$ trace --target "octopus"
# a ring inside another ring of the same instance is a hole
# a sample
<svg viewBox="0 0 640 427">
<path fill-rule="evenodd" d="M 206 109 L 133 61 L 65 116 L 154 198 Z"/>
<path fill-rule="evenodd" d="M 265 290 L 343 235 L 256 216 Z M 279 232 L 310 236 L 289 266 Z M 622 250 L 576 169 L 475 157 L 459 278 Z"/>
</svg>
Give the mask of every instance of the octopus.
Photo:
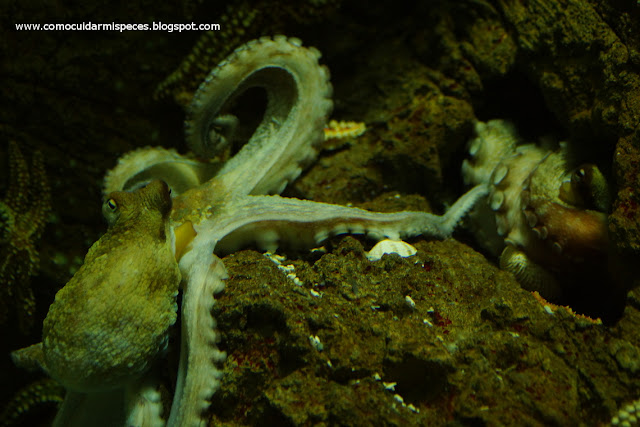
<svg viewBox="0 0 640 427">
<path fill-rule="evenodd" d="M 487 204 L 479 205 L 473 215 L 474 232 L 481 244 L 494 254 L 499 254 L 500 267 L 511 272 L 525 289 L 538 292 L 548 300 L 561 300 L 571 293 L 577 277 L 583 279 L 594 275 L 599 278 L 607 267 L 608 235 L 607 211 L 610 205 L 609 189 L 605 178 L 595 164 L 582 164 L 573 168 L 565 143 L 555 150 L 533 144 L 521 144 L 513 124 L 503 120 L 492 120 L 486 123 L 477 122 L 475 128 L 476 136 L 469 143 L 469 158 L 463 162 L 462 173 L 466 185 L 484 184 L 491 186 Z"/>
<path fill-rule="evenodd" d="M 362 234 L 374 240 L 396 240 L 419 235 L 440 239 L 449 237 L 463 216 L 487 193 L 486 185 L 477 185 L 462 196 L 442 215 L 413 211 L 382 213 L 277 195 L 314 160 L 324 139 L 323 128 L 332 109 L 329 71 L 318 63 L 321 54 L 316 49 L 303 47 L 299 39 L 278 36 L 261 38 L 242 46 L 212 71 L 197 91 L 186 114 L 186 141 L 193 154 L 182 155 L 173 150 L 144 148 L 125 155 L 105 177 L 105 201 L 103 211 L 111 227 L 89 251 L 84 265 L 58 294 L 44 322 L 43 342 L 14 353 L 14 360 L 23 366 L 38 360 L 43 369 L 63 384 L 68 392 L 54 423 L 58 425 L 161 425 L 178 426 L 205 425 L 203 415 L 214 392 L 220 387 L 220 370 L 216 367 L 226 356 L 217 346 L 219 338 L 211 310 L 228 274 L 218 255 L 232 252 L 250 243 L 272 252 L 282 244 L 300 248 L 313 248 L 331 236 L 345 233 Z M 166 422 L 162 417 L 162 401 L 152 365 L 165 351 L 168 330 L 177 318 L 176 293 L 182 288 L 180 360 L 173 400 Z M 233 113 L 234 100 L 254 94 L 255 88 L 266 92 L 266 108 L 257 124 Z M 245 143 L 221 165 L 212 160 L 234 150 L 239 140 Z"/>
<path fill-rule="evenodd" d="M 25 350 L 50 376 L 66 388 L 67 393 L 55 423 L 59 425 L 78 425 L 86 423 L 85 415 L 74 410 L 78 404 L 91 408 L 104 402 L 118 402 L 115 398 L 105 399 L 105 391 L 120 388 L 128 389 L 130 383 L 144 374 L 158 356 L 166 349 L 168 341 L 167 329 L 176 322 L 177 314 L 177 297 L 181 274 L 173 252 L 173 240 L 168 220 L 172 202 L 167 184 L 157 179 L 136 192 L 113 192 L 103 204 L 103 213 L 109 225 L 108 231 L 91 246 L 81 267 L 72 278 L 56 295 L 43 324 L 43 342 Z M 117 414 L 118 407 L 101 415 L 104 421 L 109 420 L 118 423 L 118 419 L 103 418 L 108 414 Z"/>
<path fill-rule="evenodd" d="M 171 204 L 168 186 L 163 181 L 154 181 L 137 192 L 113 192 L 103 205 L 103 213 L 109 224 L 109 229 L 89 250 L 81 267 L 67 284 L 58 292 L 43 324 L 43 350 L 45 366 L 50 375 L 71 390 L 81 392 L 112 388 L 140 375 L 148 369 L 148 364 L 167 344 L 167 328 L 175 323 L 177 314 L 176 298 L 181 277 L 173 252 L 168 220 Z"/>
</svg>

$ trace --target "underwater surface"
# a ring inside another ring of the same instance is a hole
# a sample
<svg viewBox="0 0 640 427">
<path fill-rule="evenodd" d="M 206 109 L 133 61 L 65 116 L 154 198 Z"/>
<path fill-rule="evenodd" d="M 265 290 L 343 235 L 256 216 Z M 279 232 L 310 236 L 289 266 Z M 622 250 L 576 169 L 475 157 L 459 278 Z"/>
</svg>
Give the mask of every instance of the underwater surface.
<svg viewBox="0 0 640 427">
<path fill-rule="evenodd" d="M 461 170 L 479 122 L 508 119 L 525 143 L 537 144 L 549 158 L 562 140 L 565 173 L 558 197 L 548 194 L 551 211 L 537 212 L 532 229 L 546 219 L 545 233 L 563 238 L 561 252 L 524 248 L 524 265 L 541 264 L 544 271 L 528 268 L 535 278 L 551 276 L 561 292 L 541 296 L 531 292 L 542 280 L 529 281 L 508 267 L 498 247 L 484 235 L 487 225 L 472 214 L 445 240 L 422 236 L 405 239 L 418 251 L 408 258 L 389 253 L 374 262 L 367 257 L 376 241 L 360 234 L 332 236 L 312 250 L 283 246 L 274 257 L 255 245 L 219 254 L 229 275 L 211 311 L 226 359 L 219 362 L 220 385 L 202 414 L 202 425 L 600 425 L 635 415 L 620 410 L 640 397 L 640 294 L 638 290 L 640 247 L 640 7 L 636 1 L 520 0 L 389 2 L 323 0 L 300 2 L 235 1 L 224 4 L 139 2 L 134 5 L 75 4 L 3 1 L 1 49 L 0 150 L 0 425 L 51 425 L 66 389 L 40 370 L 16 366 L 9 354 L 42 340 L 42 324 L 56 294 L 81 266 L 88 249 L 108 229 L 102 215 L 103 178 L 124 153 L 151 145 L 188 152 L 183 125 L 194 93 L 209 71 L 240 46 L 262 36 L 285 34 L 319 50 L 332 78 L 334 119 L 367 124 L 364 134 L 324 141 L 315 160 L 282 192 L 282 196 L 385 212 L 424 211 L 442 214 L 467 190 Z M 220 31 L 16 31 L 17 23 L 188 23 L 220 23 Z M 180 320 L 169 330 L 168 348 L 153 361 L 163 419 L 168 419 L 180 365 Z M 233 113 L 246 122 L 260 122 L 268 99 L 259 89 L 237 99 Z M 216 159 L 222 163 L 237 152 L 248 135 L 243 135 Z M 518 181 L 516 193 L 534 191 L 529 181 L 537 168 Z M 584 171 L 600 170 L 603 182 L 585 178 Z M 503 183 L 492 174 L 493 196 Z"/>
</svg>

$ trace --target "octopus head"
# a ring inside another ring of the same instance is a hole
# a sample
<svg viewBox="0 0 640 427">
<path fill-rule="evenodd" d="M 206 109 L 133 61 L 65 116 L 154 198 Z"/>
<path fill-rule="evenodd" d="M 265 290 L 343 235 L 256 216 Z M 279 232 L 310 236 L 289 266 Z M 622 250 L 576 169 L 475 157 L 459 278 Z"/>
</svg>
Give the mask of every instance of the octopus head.
<svg viewBox="0 0 640 427">
<path fill-rule="evenodd" d="M 102 212 L 110 228 L 153 227 L 166 222 L 170 213 L 172 205 L 171 191 L 165 181 L 155 180 L 135 192 L 130 192 L 120 191 L 109 194 L 102 207 Z"/>
</svg>

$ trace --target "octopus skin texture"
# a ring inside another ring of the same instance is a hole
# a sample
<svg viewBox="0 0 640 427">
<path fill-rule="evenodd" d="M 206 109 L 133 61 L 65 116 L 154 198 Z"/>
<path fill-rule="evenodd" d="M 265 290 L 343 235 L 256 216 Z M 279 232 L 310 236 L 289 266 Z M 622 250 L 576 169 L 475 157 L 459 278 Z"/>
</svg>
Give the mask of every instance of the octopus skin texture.
<svg viewBox="0 0 640 427">
<path fill-rule="evenodd" d="M 580 286 L 582 281 L 607 280 L 607 261 L 609 246 L 607 216 L 610 200 L 608 186 L 603 175 L 594 164 L 583 164 L 573 167 L 565 145 L 554 150 L 534 144 L 522 144 L 512 124 L 503 120 L 492 120 L 485 123 L 477 122 L 475 127 L 476 137 L 469 143 L 469 158 L 464 161 L 462 168 L 463 179 L 467 185 L 488 184 L 490 189 L 486 204 L 479 204 L 472 216 L 472 229 L 480 244 L 492 253 L 500 257 L 499 263 L 502 268 L 513 273 L 525 289 L 539 292 L 546 300 L 563 301 Z"/>
<path fill-rule="evenodd" d="M 103 210 L 109 224 L 108 230 L 89 250 L 82 266 L 73 277 L 57 294 L 43 324 L 43 342 L 44 364 L 50 375 L 70 390 L 81 392 L 101 391 L 121 387 L 144 373 L 156 357 L 167 346 L 167 329 L 175 323 L 177 309 L 176 298 L 181 275 L 172 250 L 172 243 L 167 230 L 171 201 L 167 185 L 160 181 L 155 181 L 134 193 L 113 192 L 104 203 Z"/>
</svg>

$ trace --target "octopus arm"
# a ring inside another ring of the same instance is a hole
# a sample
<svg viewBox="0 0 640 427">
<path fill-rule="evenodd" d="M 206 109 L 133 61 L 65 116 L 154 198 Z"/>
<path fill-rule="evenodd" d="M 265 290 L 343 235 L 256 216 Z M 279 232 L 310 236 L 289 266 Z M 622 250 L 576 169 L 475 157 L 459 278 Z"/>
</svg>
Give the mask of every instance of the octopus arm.
<svg viewBox="0 0 640 427">
<path fill-rule="evenodd" d="M 212 253 L 206 240 L 196 238 L 192 244 L 192 249 L 182 257 L 179 264 L 185 279 L 184 291 L 182 304 L 181 345 L 179 367 L 175 393 L 167 426 L 204 426 L 207 422 L 201 417 L 208 407 L 210 398 L 220 386 L 221 371 L 216 368 L 216 364 L 224 361 L 226 354 L 217 348 L 219 336 L 216 330 L 216 322 L 211 313 L 215 300 L 214 295 L 224 289 L 224 281 L 228 276 L 222 261 Z"/>
<path fill-rule="evenodd" d="M 543 267 L 527 256 L 525 252 L 517 249 L 511 245 L 506 245 L 500 257 L 500 267 L 504 270 L 511 272 L 516 278 L 523 288 L 529 291 L 537 291 L 546 299 L 552 300 L 560 298 L 562 294 L 562 288 L 552 274 Z"/>
<path fill-rule="evenodd" d="M 300 40 L 281 36 L 260 38 L 243 45 L 212 71 L 197 91 L 188 110 L 185 124 L 187 143 L 194 152 L 203 157 L 211 157 L 223 145 L 228 143 L 225 138 L 217 133 L 215 124 L 227 105 L 250 88 L 263 88 L 267 95 L 267 104 L 263 119 L 249 140 L 235 156 L 226 163 L 218 176 L 226 186 L 239 194 L 260 194 L 279 193 L 314 159 L 323 140 L 323 127 L 333 107 L 331 99 L 332 91 L 328 69 L 318 64 L 321 55 L 315 48 L 302 48 Z"/>
<path fill-rule="evenodd" d="M 331 235 L 346 234 L 365 234 L 377 240 L 387 238 L 396 240 L 421 235 L 441 239 L 449 237 L 464 214 L 482 197 L 486 194 L 486 187 L 478 186 L 466 193 L 441 216 L 424 212 L 407 211 L 392 213 L 380 213 L 354 208 L 275 196 L 249 196 L 236 201 L 215 216 L 215 220 L 205 221 L 195 228 L 198 235 L 210 235 L 217 252 L 227 253 L 254 242 L 266 250 L 275 250 L 281 241 L 285 241 L 292 247 L 309 248 L 320 243 Z"/>
</svg>

